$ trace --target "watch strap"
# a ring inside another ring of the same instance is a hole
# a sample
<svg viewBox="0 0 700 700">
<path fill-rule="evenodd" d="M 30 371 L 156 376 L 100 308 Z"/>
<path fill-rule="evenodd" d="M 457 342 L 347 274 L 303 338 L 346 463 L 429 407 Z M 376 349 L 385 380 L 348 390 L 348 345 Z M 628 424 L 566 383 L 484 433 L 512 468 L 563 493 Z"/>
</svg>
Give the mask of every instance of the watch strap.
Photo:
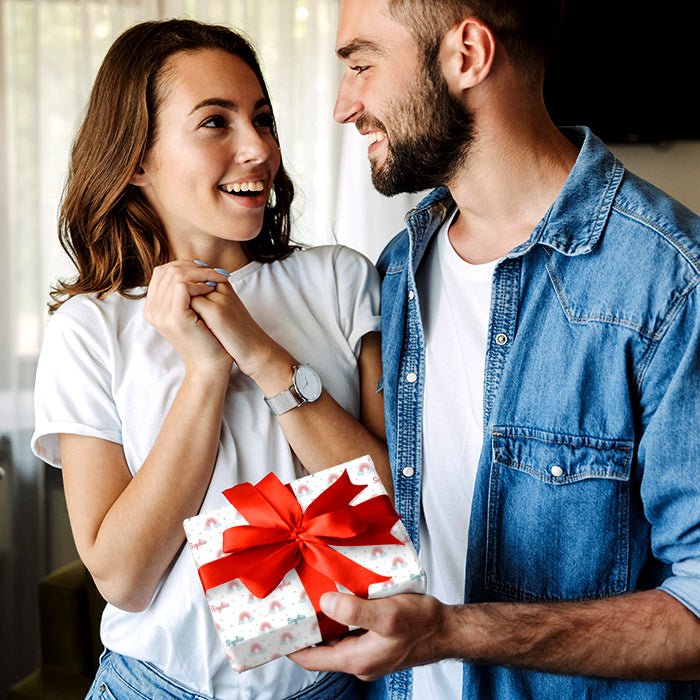
<svg viewBox="0 0 700 700">
<path fill-rule="evenodd" d="M 281 415 L 301 405 L 306 402 L 297 394 L 293 383 L 291 386 L 279 393 L 271 397 L 265 397 L 264 399 L 274 416 Z"/>
</svg>

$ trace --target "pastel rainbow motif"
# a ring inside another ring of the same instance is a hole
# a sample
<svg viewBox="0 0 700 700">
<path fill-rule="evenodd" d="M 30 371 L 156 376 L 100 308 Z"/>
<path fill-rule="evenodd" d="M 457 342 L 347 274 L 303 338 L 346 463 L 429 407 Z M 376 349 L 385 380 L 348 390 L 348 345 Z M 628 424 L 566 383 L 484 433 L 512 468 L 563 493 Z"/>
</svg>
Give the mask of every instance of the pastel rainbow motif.
<svg viewBox="0 0 700 700">
<path fill-rule="evenodd" d="M 215 527 L 218 527 L 219 523 L 217 519 L 213 517 L 210 517 L 205 520 L 204 528 L 205 530 L 209 530 Z"/>
<path fill-rule="evenodd" d="M 251 655 L 252 654 L 260 654 L 263 650 L 263 649 L 262 645 L 255 643 L 250 648 Z"/>
<path fill-rule="evenodd" d="M 381 558 L 386 556 L 386 554 L 383 548 L 379 547 L 376 547 L 372 549 L 370 557 L 372 559 L 376 559 Z"/>
<path fill-rule="evenodd" d="M 357 468 L 358 473 L 365 473 L 369 471 L 370 471 L 370 466 L 368 463 L 364 462 L 359 465 L 358 470 Z"/>
<path fill-rule="evenodd" d="M 286 632 L 282 634 L 281 639 L 282 642 L 288 642 L 293 640 L 294 639 L 294 635 L 290 632 Z"/>
<path fill-rule="evenodd" d="M 249 611 L 244 611 L 240 613 L 239 618 L 239 623 L 244 623 L 249 622 L 253 619 Z"/>
<path fill-rule="evenodd" d="M 392 567 L 393 569 L 400 568 L 407 566 L 407 564 L 403 558 L 401 557 L 395 557 L 392 561 Z"/>
<path fill-rule="evenodd" d="M 263 632 L 269 632 L 272 628 L 272 627 L 271 623 L 267 622 L 263 622 L 260 626 L 260 631 Z"/>
<path fill-rule="evenodd" d="M 277 612 L 283 609 L 284 609 L 284 607 L 279 600 L 275 600 L 270 603 L 269 610 L 271 612 Z"/>
</svg>

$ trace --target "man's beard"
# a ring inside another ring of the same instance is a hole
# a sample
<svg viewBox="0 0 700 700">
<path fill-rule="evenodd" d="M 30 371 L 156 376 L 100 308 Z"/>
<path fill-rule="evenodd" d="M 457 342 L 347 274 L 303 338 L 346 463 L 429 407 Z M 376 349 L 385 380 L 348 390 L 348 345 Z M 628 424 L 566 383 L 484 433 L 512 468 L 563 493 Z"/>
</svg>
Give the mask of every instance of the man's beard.
<svg viewBox="0 0 700 700">
<path fill-rule="evenodd" d="M 384 163 L 371 162 L 372 180 L 375 188 L 383 195 L 390 196 L 403 192 L 417 192 L 443 185 L 449 182 L 463 164 L 473 137 L 473 116 L 449 91 L 447 84 L 441 72 L 436 54 L 428 59 L 421 71 L 420 81 L 408 94 L 389 105 L 388 112 L 391 116 L 385 121 L 392 127 L 392 136 L 387 147 L 387 155 Z M 386 127 L 376 120 L 368 116 L 365 124 L 374 123 L 389 136 Z"/>
</svg>

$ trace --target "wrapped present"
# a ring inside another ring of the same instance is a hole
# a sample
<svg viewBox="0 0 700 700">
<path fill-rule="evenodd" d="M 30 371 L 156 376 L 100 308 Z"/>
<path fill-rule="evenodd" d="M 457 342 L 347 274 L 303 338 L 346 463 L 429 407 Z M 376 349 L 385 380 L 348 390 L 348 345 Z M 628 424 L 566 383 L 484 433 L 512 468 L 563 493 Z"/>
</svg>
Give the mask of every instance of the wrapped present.
<svg viewBox="0 0 700 700">
<path fill-rule="evenodd" d="M 323 592 L 339 590 L 372 599 L 407 592 L 425 593 L 426 578 L 410 539 L 389 499 L 369 455 L 310 475 L 285 485 L 271 473 L 254 486 L 245 482 L 223 492 L 232 505 L 184 520 L 184 529 L 216 627 L 232 668 L 240 672 L 347 632 L 348 628 L 324 616 L 318 603 Z"/>
</svg>

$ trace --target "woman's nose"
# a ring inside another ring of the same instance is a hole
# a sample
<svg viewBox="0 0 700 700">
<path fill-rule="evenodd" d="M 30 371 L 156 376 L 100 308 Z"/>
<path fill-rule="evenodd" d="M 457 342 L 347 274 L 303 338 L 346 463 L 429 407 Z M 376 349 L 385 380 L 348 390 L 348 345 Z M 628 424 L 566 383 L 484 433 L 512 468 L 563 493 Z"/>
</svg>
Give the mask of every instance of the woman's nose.
<svg viewBox="0 0 700 700">
<path fill-rule="evenodd" d="M 264 162 L 270 158 L 272 151 L 271 139 L 266 139 L 264 134 L 261 133 L 252 125 L 239 134 L 239 138 L 237 139 L 235 160 L 240 163 L 251 162 Z"/>
</svg>

